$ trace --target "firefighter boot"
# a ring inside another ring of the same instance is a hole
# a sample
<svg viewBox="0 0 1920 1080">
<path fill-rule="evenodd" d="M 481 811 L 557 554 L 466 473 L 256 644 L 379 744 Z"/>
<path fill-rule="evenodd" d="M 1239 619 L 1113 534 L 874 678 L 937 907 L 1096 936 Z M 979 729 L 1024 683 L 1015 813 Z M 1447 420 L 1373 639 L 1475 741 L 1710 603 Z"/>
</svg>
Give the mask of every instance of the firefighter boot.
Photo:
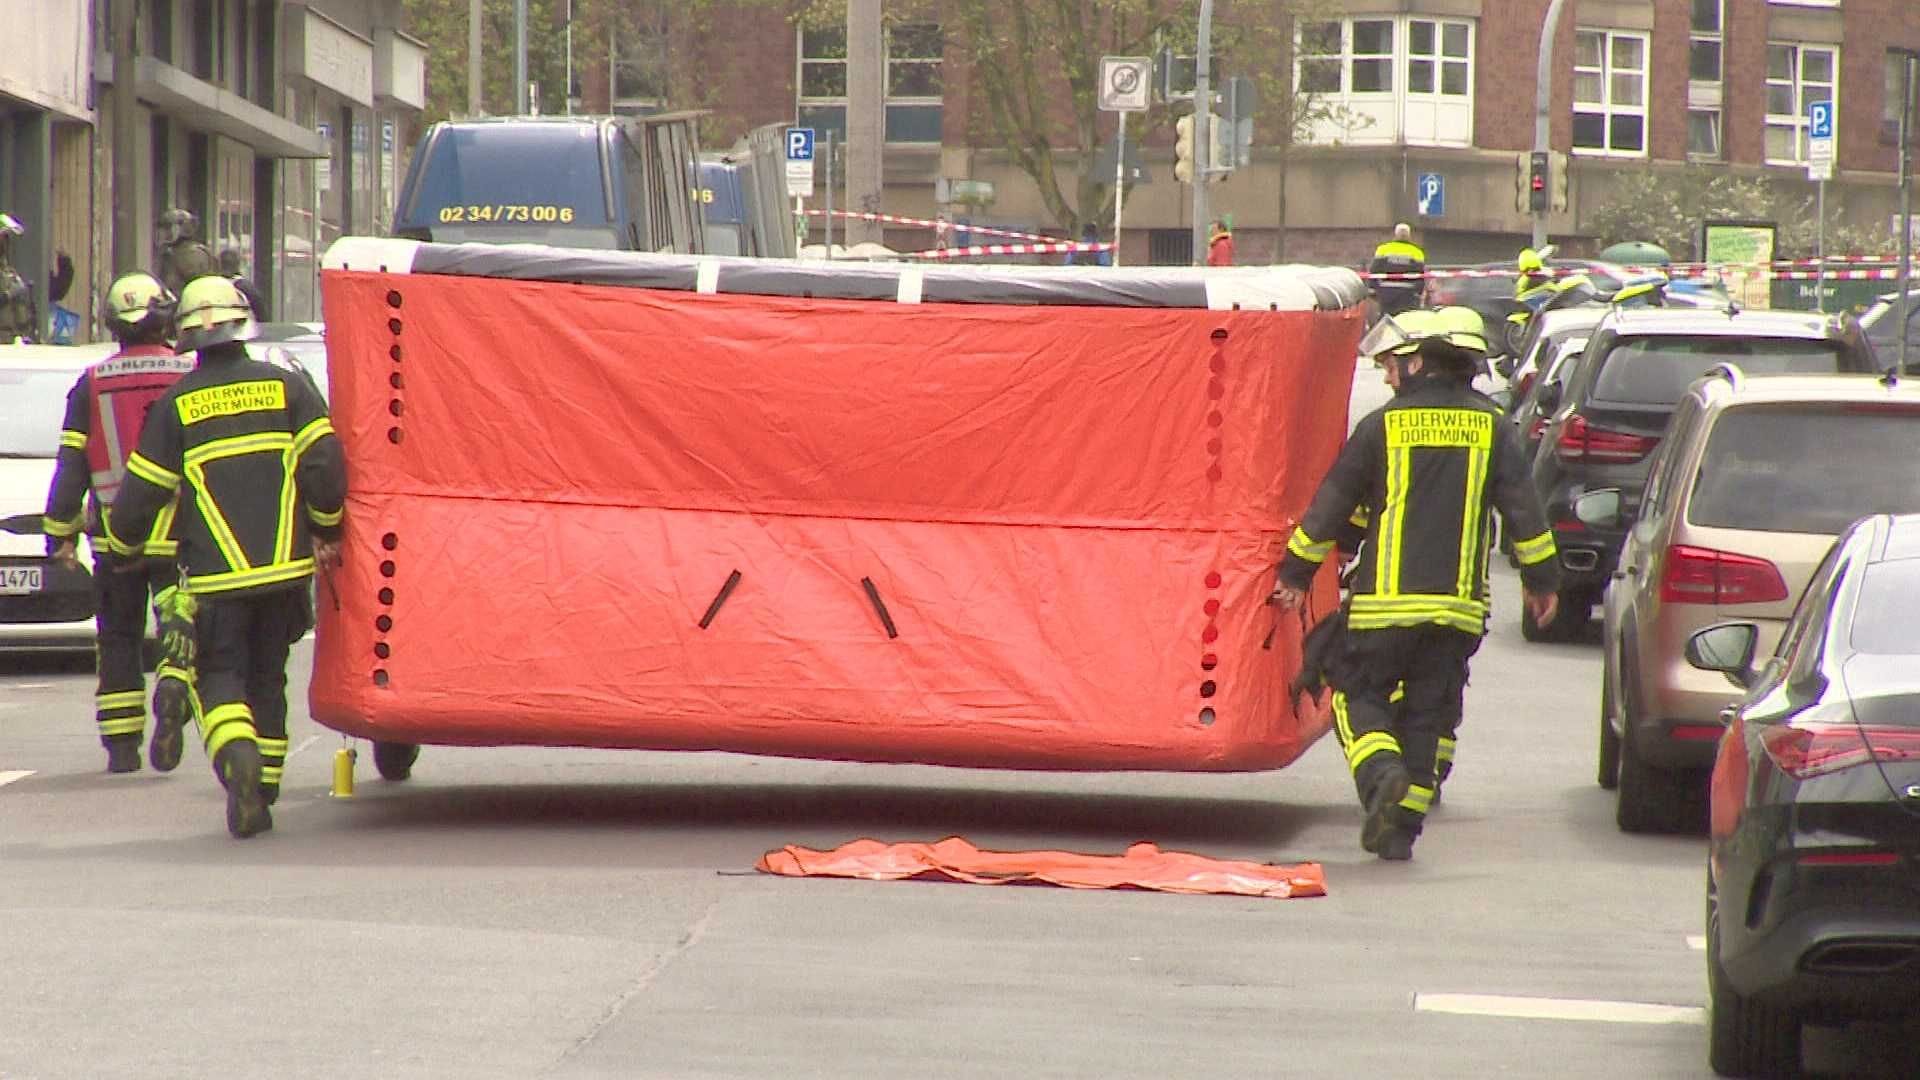
<svg viewBox="0 0 1920 1080">
<path fill-rule="evenodd" d="M 131 773 L 139 770 L 141 766 L 140 749 L 141 737 L 138 733 L 108 736 L 104 740 L 108 755 L 107 773 L 117 774 Z"/>
<path fill-rule="evenodd" d="M 1405 798 L 1411 786 L 1411 777 L 1397 756 L 1378 755 L 1381 759 L 1367 788 L 1365 803 L 1367 815 L 1362 831 L 1361 846 L 1369 853 L 1380 853 L 1383 840 L 1395 828 L 1393 816 L 1400 801 Z"/>
<path fill-rule="evenodd" d="M 250 739 L 235 739 L 220 750 L 215 765 L 227 792 L 227 824 L 230 835 L 238 839 L 245 839 L 272 828 L 271 814 L 261 788 L 261 763 L 257 745 Z"/>
<path fill-rule="evenodd" d="M 1391 861 L 1404 861 L 1412 859 L 1415 836 L 1405 828 L 1389 827 L 1380 839 L 1377 852 L 1380 859 Z"/>
<path fill-rule="evenodd" d="M 167 772 L 178 766 L 183 754 L 183 731 L 192 714 L 191 689 L 185 681 L 177 677 L 162 677 L 157 680 L 153 696 L 155 728 L 149 747 L 149 761 L 156 771 Z"/>
</svg>

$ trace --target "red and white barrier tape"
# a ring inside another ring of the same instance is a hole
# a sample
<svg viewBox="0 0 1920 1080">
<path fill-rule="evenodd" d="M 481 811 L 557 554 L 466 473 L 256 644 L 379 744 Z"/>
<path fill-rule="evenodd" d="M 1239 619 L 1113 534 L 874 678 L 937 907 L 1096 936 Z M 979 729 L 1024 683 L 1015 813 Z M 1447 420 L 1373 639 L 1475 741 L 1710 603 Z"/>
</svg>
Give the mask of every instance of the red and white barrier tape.
<svg viewBox="0 0 1920 1080">
<path fill-rule="evenodd" d="M 977 225 L 964 225 L 948 220 L 914 218 L 898 215 L 838 210 L 829 212 L 823 209 L 809 208 L 802 212 L 809 217 L 831 217 L 872 223 L 893 224 L 934 229 L 936 232 L 965 231 L 969 233 L 1043 243 L 1062 242 L 1062 237 Z"/>
<path fill-rule="evenodd" d="M 1618 268 L 1634 274 L 1662 273 L 1672 277 L 1685 277 L 1727 272 L 1744 273 L 1764 273 L 1783 278 L 1816 278 L 1821 276 L 1821 259 L 1804 259 L 1757 263 L 1677 263 L 1664 266 L 1622 266 Z M 1431 268 L 1423 274 L 1413 273 L 1372 274 L 1362 270 L 1359 275 L 1368 280 L 1387 282 L 1457 279 L 1515 278 L 1519 275 L 1515 269 L 1457 268 Z M 1836 258 L 1827 260 L 1828 267 L 1841 267 L 1825 270 L 1825 277 L 1836 280 L 1876 280 L 1898 276 L 1898 268 L 1877 257 Z M 1577 267 L 1558 267 L 1545 270 L 1545 277 L 1567 277 L 1587 271 Z M 1844 278 L 1840 275 L 1862 275 Z"/>
<path fill-rule="evenodd" d="M 1110 251 L 1113 245 L 1106 243 L 1088 243 L 1058 241 L 1046 243 L 978 245 L 962 247 L 930 249 L 904 254 L 905 258 L 940 260 L 970 257 L 1067 253 L 1093 253 Z"/>
</svg>

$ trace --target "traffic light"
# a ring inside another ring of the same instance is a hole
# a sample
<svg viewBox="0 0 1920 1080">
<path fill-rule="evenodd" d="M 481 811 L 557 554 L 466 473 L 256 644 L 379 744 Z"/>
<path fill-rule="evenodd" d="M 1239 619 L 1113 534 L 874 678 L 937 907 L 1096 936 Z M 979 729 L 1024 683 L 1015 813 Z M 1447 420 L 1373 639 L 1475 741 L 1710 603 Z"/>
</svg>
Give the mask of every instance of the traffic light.
<svg viewBox="0 0 1920 1080">
<path fill-rule="evenodd" d="M 1565 152 L 1554 151 L 1551 155 L 1551 194 L 1550 207 L 1555 212 L 1566 212 L 1570 205 L 1570 174 L 1568 156 Z"/>
<path fill-rule="evenodd" d="M 1549 186 L 1550 158 L 1547 152 L 1535 152 L 1530 155 L 1530 170 L 1528 184 L 1528 204 L 1530 212 L 1539 213 L 1547 212 L 1550 208 L 1551 193 Z"/>
<path fill-rule="evenodd" d="M 1176 132 L 1174 176 L 1180 183 L 1192 183 L 1194 178 L 1195 117 L 1190 114 L 1179 118 L 1176 124 Z"/>
</svg>

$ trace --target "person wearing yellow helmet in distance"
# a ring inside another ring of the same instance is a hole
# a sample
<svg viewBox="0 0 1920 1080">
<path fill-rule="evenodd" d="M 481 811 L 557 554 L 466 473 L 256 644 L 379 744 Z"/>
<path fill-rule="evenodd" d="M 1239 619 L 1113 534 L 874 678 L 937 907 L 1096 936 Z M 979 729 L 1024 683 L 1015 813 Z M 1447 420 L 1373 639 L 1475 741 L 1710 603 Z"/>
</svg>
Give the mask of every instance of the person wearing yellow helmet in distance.
<svg viewBox="0 0 1920 1080">
<path fill-rule="evenodd" d="M 1301 606 L 1314 577 L 1361 508 L 1367 509 L 1365 538 L 1345 606 L 1347 633 L 1335 670 L 1334 717 L 1349 768 L 1366 812 L 1362 848 L 1390 861 L 1409 859 L 1435 794 L 1440 743 L 1457 725 L 1470 660 L 1486 630 L 1489 517 L 1496 510 L 1516 543 L 1526 600 L 1531 610 L 1551 616 L 1559 579 L 1553 539 L 1513 427 L 1503 421 L 1498 407 L 1469 385 L 1487 348 L 1481 320 L 1471 309 L 1451 307 L 1382 318 L 1361 344 L 1384 370 L 1395 397 L 1358 422 L 1289 541 L 1272 600 L 1285 610 Z"/>
<path fill-rule="evenodd" d="M 269 805 L 277 795 L 287 752 L 286 665 L 291 645 L 309 625 L 308 586 L 317 565 L 336 561 L 344 514 L 345 464 L 323 400 L 310 381 L 291 371 L 250 358 L 244 343 L 258 334 L 247 303 L 229 278 L 205 275 L 188 282 L 180 297 L 178 351 L 199 353 L 197 365 L 153 405 L 109 520 L 109 550 L 125 558 L 136 551 L 133 541 L 184 485 L 192 494 L 181 499 L 175 525 L 183 586 L 195 601 L 196 662 L 203 742 L 226 792 L 229 834 L 242 839 L 272 828 Z"/>
<path fill-rule="evenodd" d="M 149 274 L 136 272 L 117 277 L 104 296 L 102 318 L 121 346 L 115 354 L 83 371 L 70 391 L 42 527 L 50 556 L 78 566 L 77 543 L 83 532 L 94 537 L 97 670 L 95 719 L 112 774 L 138 771 L 147 718 L 142 653 L 150 600 L 163 622 L 178 596 L 174 541 L 169 536 L 174 507 L 164 505 L 146 530 L 137 533 L 139 558 L 114 573 L 103 541 L 107 511 L 125 478 L 128 456 L 137 442 L 146 410 L 193 367 L 190 359 L 176 356 L 172 343 L 176 298 Z M 176 725 L 162 717 L 156 725 L 151 755 L 155 768 L 164 771 L 178 763 L 181 714 Z M 156 682 L 173 687 L 172 698 L 187 707 L 189 673 L 184 664 L 163 659 Z"/>
</svg>

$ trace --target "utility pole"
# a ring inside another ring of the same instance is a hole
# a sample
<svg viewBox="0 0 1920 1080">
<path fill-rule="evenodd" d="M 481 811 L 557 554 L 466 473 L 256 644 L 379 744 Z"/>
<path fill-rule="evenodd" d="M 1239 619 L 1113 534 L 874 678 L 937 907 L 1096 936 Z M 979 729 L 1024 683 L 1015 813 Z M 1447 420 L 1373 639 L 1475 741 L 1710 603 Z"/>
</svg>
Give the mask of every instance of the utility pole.
<svg viewBox="0 0 1920 1080">
<path fill-rule="evenodd" d="M 1535 123 L 1533 152 L 1543 154 L 1550 154 L 1550 122 L 1554 43 L 1564 0 L 1551 0 L 1541 32 L 1536 80 Z M 1547 217 L 1551 210 L 1551 197 L 1548 198 L 1548 209 L 1533 211 L 1531 246 L 1536 250 L 1545 244 L 1547 239 Z M 1549 177 L 1549 192 L 1554 181 Z"/>
<path fill-rule="evenodd" d="M 1199 16 L 1194 100 L 1192 210 L 1191 234 L 1193 265 L 1204 265 L 1206 260 L 1207 232 L 1209 224 L 1208 186 L 1211 179 L 1212 159 L 1210 52 L 1213 0 L 1201 0 Z"/>
<path fill-rule="evenodd" d="M 1903 377 L 1907 374 L 1912 319 L 1908 307 L 1910 302 L 1913 222 L 1911 194 L 1912 180 L 1911 151 L 1916 61 L 1920 61 L 1920 53 L 1913 50 L 1897 50 L 1903 62 L 1902 97 L 1899 128 L 1900 153 L 1899 170 L 1901 213 L 1899 282 L 1896 311 L 1900 314 L 1900 332 L 1897 371 Z"/>
<path fill-rule="evenodd" d="M 527 59 L 527 0 L 515 0 L 515 115 L 527 115 L 530 110 Z"/>
<path fill-rule="evenodd" d="M 468 75 L 467 110 L 469 117 L 478 117 L 482 111 L 482 0 L 470 0 L 468 18 Z"/>
<path fill-rule="evenodd" d="M 143 233 L 137 228 L 135 194 L 137 187 L 137 98 L 135 89 L 136 45 L 136 9 L 132 0 L 121 0 L 111 5 L 109 14 L 113 78 L 108 97 L 112 114 L 111 133 L 111 242 L 112 274 L 147 264 L 149 260 L 142 255 Z"/>
</svg>

